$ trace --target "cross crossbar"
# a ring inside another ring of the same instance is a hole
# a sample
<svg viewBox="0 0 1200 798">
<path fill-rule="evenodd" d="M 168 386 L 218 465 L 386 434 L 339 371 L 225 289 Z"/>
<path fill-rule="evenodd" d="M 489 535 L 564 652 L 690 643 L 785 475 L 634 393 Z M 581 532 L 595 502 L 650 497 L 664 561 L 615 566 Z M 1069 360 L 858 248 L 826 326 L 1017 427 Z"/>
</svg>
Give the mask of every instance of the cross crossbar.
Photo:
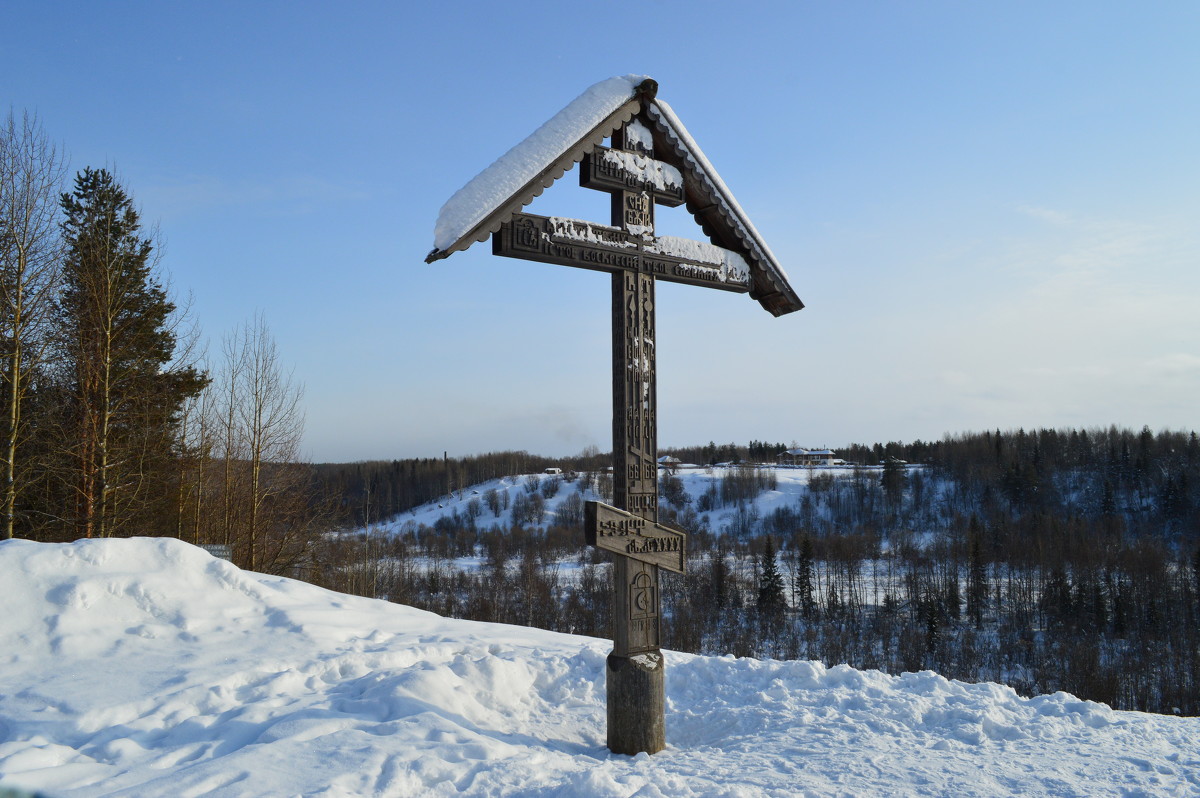
<svg viewBox="0 0 1200 798">
<path fill-rule="evenodd" d="M 685 203 L 684 183 L 682 175 L 675 167 L 636 151 L 620 150 L 598 146 L 580 162 L 580 184 L 584 187 L 605 191 L 643 191 L 652 195 L 655 202 L 668 207 L 676 207 Z"/>
<path fill-rule="evenodd" d="M 597 501 L 587 501 L 585 505 L 585 520 L 584 527 L 586 543 L 606 551 L 658 566 L 677 573 L 684 573 L 686 564 L 686 533 L 663 525 Z"/>
<path fill-rule="evenodd" d="M 493 254 L 502 256 L 609 272 L 625 271 L 642 272 L 661 280 L 743 293 L 751 289 L 750 270 L 744 259 L 736 253 L 713 245 L 691 240 L 633 234 L 623 229 L 579 220 L 530 214 L 517 214 L 492 237 Z"/>
</svg>

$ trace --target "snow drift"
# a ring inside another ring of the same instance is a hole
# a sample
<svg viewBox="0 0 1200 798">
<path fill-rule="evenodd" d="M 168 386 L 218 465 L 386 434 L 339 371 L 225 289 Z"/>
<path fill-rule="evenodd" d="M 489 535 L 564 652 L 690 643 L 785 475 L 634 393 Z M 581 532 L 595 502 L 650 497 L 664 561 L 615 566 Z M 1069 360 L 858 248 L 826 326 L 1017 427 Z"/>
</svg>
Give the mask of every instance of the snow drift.
<svg viewBox="0 0 1200 798">
<path fill-rule="evenodd" d="M 603 746 L 605 641 L 515 627 L 450 620 L 406 607 L 337 594 L 299 582 L 244 572 L 178 540 L 139 539 L 50 544 L 0 542 L 0 580 L 7 598 L 0 619 L 0 784 L 61 796 L 466 795 L 601 796 L 920 795 L 1196 795 L 1200 785 L 1200 721 L 1117 711 L 1064 694 L 1024 699 L 1005 686 L 951 682 L 929 672 L 896 676 L 814 664 L 668 654 L 668 750 L 653 757 L 612 756 Z"/>
</svg>

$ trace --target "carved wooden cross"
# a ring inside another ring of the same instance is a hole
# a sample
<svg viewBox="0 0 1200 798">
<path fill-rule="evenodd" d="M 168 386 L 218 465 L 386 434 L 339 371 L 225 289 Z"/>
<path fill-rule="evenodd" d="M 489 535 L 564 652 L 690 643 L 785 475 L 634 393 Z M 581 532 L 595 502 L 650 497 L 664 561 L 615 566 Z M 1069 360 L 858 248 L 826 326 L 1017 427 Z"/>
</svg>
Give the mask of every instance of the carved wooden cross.
<svg viewBox="0 0 1200 798">
<path fill-rule="evenodd" d="M 751 289 L 750 269 L 740 256 L 711 244 L 654 236 L 654 205 L 678 206 L 684 202 L 683 179 L 677 169 L 653 158 L 651 133 L 636 116 L 613 135 L 614 149 L 596 147 L 581 163 L 580 185 L 612 193 L 612 227 L 576 220 L 517 213 L 493 237 L 493 254 L 612 272 L 614 507 L 588 502 L 586 528 L 587 542 L 614 553 L 614 649 L 608 660 L 608 745 L 616 753 L 655 752 L 665 747 L 663 662 L 661 652 L 659 567 L 684 571 L 686 535 L 658 524 L 655 315 L 655 281 L 659 279 L 745 293 Z"/>
<path fill-rule="evenodd" d="M 766 311 L 780 317 L 804 307 L 779 263 L 672 110 L 657 97 L 658 82 L 642 75 L 601 80 L 455 193 L 439 210 L 434 249 L 424 258 L 429 264 L 491 237 L 494 254 L 611 272 L 612 278 L 615 507 L 589 502 L 587 513 L 587 542 L 614 553 L 614 650 L 607 663 L 608 747 L 618 753 L 656 752 L 665 747 L 663 661 L 660 649 L 659 568 L 684 569 L 687 536 L 657 523 L 657 455 L 655 349 L 655 282 L 661 279 L 750 294 Z M 612 194 L 612 225 L 520 213 L 522 208 L 579 161 L 582 185 Z M 654 235 L 654 205 L 685 205 L 713 244 Z M 655 141 L 664 148 L 663 161 L 654 158 Z M 599 146 L 611 136 L 612 150 Z"/>
</svg>

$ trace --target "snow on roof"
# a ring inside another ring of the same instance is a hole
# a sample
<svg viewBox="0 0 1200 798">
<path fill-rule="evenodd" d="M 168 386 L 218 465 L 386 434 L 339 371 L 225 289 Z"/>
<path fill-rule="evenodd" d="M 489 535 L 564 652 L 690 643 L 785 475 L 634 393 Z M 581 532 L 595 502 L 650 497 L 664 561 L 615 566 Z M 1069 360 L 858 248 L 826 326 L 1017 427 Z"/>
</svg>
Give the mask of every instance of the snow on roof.
<svg viewBox="0 0 1200 798">
<path fill-rule="evenodd" d="M 645 80 L 645 76 L 628 75 L 604 80 L 591 86 L 544 124 L 469 181 L 442 206 L 435 227 L 434 252 L 449 252 L 496 208 L 504 206 L 535 184 L 541 183 L 548 164 L 553 164 L 583 141 L 589 139 L 594 131 L 634 98 L 638 86 Z M 607 130 L 593 145 L 580 150 L 571 162 L 577 161 L 613 130 Z M 628 120 L 637 108 L 632 108 L 614 128 Z M 560 171 L 539 187 L 543 188 L 562 175 Z M 514 212 L 540 193 L 540 188 L 529 198 L 515 208 Z"/>
<path fill-rule="evenodd" d="M 764 274 L 770 278 L 771 286 L 776 291 L 786 295 L 799 306 L 791 309 L 799 309 L 804 306 L 795 295 L 788 281 L 788 276 L 733 195 L 669 104 L 657 98 L 649 109 L 649 114 L 661 132 L 673 138 L 677 154 L 684 159 L 689 174 L 707 181 L 708 192 L 716 202 L 717 209 L 730 225 L 740 241 L 757 259 L 763 262 Z"/>
<path fill-rule="evenodd" d="M 435 226 L 435 247 L 425 259 L 429 263 L 483 241 L 604 140 L 630 121 L 637 144 L 643 148 L 654 141 L 662 145 L 655 156 L 669 168 L 653 171 L 654 183 L 675 184 L 677 171 L 683 179 L 687 206 L 713 243 L 748 263 L 752 297 L 775 316 L 804 308 L 775 257 L 723 181 L 669 105 L 657 98 L 657 83 L 646 77 L 632 75 L 604 80 L 593 86 L 455 193 L 442 208 Z M 730 274 L 737 274 L 737 264 L 717 259 Z M 653 130 L 645 127 L 639 119 L 653 125 Z"/>
</svg>

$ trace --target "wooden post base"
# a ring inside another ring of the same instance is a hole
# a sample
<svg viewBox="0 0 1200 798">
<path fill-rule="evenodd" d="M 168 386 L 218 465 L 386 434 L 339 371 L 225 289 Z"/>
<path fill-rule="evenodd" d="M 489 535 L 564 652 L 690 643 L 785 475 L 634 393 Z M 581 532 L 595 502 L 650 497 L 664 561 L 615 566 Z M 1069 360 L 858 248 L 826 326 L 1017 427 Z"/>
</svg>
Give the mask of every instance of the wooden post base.
<svg viewBox="0 0 1200 798">
<path fill-rule="evenodd" d="M 659 650 L 628 656 L 610 654 L 607 658 L 606 672 L 608 728 L 606 745 L 614 753 L 633 755 L 642 752 L 653 754 L 666 748 L 664 714 L 665 692 L 665 659 Z"/>
</svg>

